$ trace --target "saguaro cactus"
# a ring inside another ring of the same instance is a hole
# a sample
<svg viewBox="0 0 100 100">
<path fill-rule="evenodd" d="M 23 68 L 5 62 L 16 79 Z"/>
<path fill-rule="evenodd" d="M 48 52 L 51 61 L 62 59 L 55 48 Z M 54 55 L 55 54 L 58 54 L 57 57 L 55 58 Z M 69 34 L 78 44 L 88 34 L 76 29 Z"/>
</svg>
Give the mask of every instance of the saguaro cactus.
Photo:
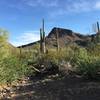
<svg viewBox="0 0 100 100">
<path fill-rule="evenodd" d="M 41 53 L 45 53 L 46 52 L 45 39 L 44 24 L 44 18 L 42 24 L 42 29 L 40 29 L 40 49 Z"/>
<path fill-rule="evenodd" d="M 95 34 L 97 31 L 97 29 L 96 25 L 97 27 L 96 23 L 92 25 L 92 30 Z"/>
<path fill-rule="evenodd" d="M 57 27 L 56 30 L 56 39 L 57 47 L 57 51 L 59 51 L 59 35 Z"/>
<path fill-rule="evenodd" d="M 100 42 L 100 33 L 99 22 L 97 22 L 97 30 L 96 41 L 97 43 Z"/>
<path fill-rule="evenodd" d="M 100 29 L 99 28 L 99 22 L 97 22 L 97 31 L 98 33 Z"/>
<path fill-rule="evenodd" d="M 95 22 L 93 25 L 92 23 L 92 31 L 95 33 L 97 33 L 97 26 Z M 91 42 L 95 42 L 95 35 L 91 35 Z"/>
<path fill-rule="evenodd" d="M 43 39 L 42 34 L 42 29 L 40 27 L 40 52 L 44 51 L 42 49 L 42 37 Z"/>
</svg>

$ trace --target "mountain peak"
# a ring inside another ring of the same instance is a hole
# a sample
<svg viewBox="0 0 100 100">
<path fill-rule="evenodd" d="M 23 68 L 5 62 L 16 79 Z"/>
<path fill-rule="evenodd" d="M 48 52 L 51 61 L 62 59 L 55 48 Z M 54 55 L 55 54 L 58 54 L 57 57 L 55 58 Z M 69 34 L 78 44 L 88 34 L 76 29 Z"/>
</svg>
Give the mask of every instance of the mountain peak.
<svg viewBox="0 0 100 100">
<path fill-rule="evenodd" d="M 54 27 L 51 31 L 48 36 L 48 38 L 55 37 L 56 36 L 56 32 L 58 32 L 59 37 L 64 37 L 62 36 L 68 35 L 72 36 L 73 31 L 71 30 L 62 28 Z"/>
</svg>

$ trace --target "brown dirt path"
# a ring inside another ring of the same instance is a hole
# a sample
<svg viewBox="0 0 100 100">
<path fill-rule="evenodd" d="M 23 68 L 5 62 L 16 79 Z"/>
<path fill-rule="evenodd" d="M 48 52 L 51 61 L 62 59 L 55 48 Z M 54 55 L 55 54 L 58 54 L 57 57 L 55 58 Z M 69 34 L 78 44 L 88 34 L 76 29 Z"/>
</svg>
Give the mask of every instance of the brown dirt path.
<svg viewBox="0 0 100 100">
<path fill-rule="evenodd" d="M 34 79 L 30 82 L 26 84 L 22 84 L 18 86 L 13 87 L 12 90 L 15 93 L 11 95 L 11 97 L 3 99 L 1 100 L 100 100 L 100 82 L 87 80 L 82 79 L 81 77 L 73 76 L 59 77 L 58 73 L 57 75 L 53 75 L 40 79 Z"/>
</svg>

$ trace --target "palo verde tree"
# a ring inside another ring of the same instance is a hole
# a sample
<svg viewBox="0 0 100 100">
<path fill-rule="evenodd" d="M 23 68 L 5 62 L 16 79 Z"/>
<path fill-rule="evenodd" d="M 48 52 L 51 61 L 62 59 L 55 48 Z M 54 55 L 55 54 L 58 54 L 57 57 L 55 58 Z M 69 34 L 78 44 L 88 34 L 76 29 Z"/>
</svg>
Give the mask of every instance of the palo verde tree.
<svg viewBox="0 0 100 100">
<path fill-rule="evenodd" d="M 0 55 L 1 57 L 0 58 L 3 58 L 9 55 L 9 51 L 8 42 L 8 33 L 9 35 L 8 31 L 4 30 L 5 29 L 0 29 Z"/>
</svg>

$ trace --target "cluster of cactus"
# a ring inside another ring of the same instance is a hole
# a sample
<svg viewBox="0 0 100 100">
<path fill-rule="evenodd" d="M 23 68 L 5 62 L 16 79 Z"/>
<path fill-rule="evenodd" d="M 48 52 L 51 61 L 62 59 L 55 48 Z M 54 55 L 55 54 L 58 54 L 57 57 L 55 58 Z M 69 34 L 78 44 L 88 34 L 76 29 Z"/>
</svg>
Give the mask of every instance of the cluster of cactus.
<svg viewBox="0 0 100 100">
<path fill-rule="evenodd" d="M 40 27 L 40 52 L 42 53 L 46 53 L 46 47 L 45 38 L 44 25 L 44 20 L 43 18 L 42 27 L 41 29 Z"/>
<path fill-rule="evenodd" d="M 40 28 L 40 52 L 42 53 L 46 53 L 46 43 L 45 38 L 46 40 L 45 36 L 44 25 L 44 20 L 43 18 L 42 24 L 42 28 Z M 60 47 L 59 44 L 59 33 L 57 27 L 56 30 L 56 42 L 57 46 L 57 50 L 58 52 Z"/>
</svg>

